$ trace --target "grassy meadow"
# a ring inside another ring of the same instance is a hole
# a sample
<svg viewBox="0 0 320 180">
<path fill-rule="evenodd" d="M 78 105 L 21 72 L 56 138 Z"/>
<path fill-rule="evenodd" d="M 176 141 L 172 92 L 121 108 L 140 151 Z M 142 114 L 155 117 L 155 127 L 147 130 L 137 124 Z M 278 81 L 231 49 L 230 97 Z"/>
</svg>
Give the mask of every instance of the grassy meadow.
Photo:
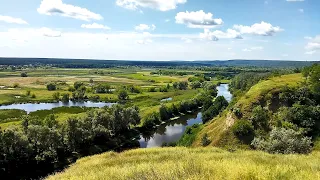
<svg viewBox="0 0 320 180">
<path fill-rule="evenodd" d="M 320 179 L 320 152 L 315 152 L 309 155 L 273 155 L 258 151 L 245 151 L 241 150 L 233 152 L 226 151 L 216 148 L 184 148 L 178 147 L 176 148 L 162 148 L 140 149 L 132 150 L 121 153 L 110 152 L 80 159 L 74 164 L 63 172 L 47 177 L 48 180 L 64 180 L 62 179 L 74 180 L 117 179 L 117 180 L 134 179 L 153 179 L 157 180 L 170 179 L 215 179 L 248 180 L 257 179 L 262 180 L 266 179 L 309 180 Z"/>
<path fill-rule="evenodd" d="M 73 86 L 74 83 L 79 81 L 85 83 L 87 88 L 91 87 L 90 83 L 91 78 L 95 84 L 106 84 L 110 85 L 112 89 L 118 89 L 119 87 L 133 85 L 140 89 L 140 93 L 133 93 L 129 92 L 129 99 L 126 103 L 127 106 L 135 105 L 139 107 L 142 119 L 148 115 L 158 110 L 161 104 L 167 104 L 178 103 L 184 100 L 191 99 L 202 90 L 200 89 L 175 90 L 171 89 L 167 92 L 160 92 L 159 89 L 168 85 L 172 86 L 174 82 L 188 81 L 188 79 L 194 75 L 166 75 L 152 74 L 155 69 L 144 69 L 131 67 L 130 69 L 123 68 L 91 69 L 72 69 L 50 68 L 46 69 L 42 68 L 26 69 L 22 71 L 8 71 L 0 72 L 0 105 L 4 105 L 18 103 L 24 103 L 55 102 L 53 95 L 58 92 L 61 94 L 67 93 L 71 96 L 72 92 L 68 91 L 69 87 Z M 35 112 L 30 114 L 30 116 L 36 116 L 43 118 L 50 114 L 55 114 L 56 119 L 61 123 L 73 116 L 80 116 L 87 111 L 82 109 L 58 108 L 58 109 Z M 11 111 L 4 110 L 0 110 L 1 119 L 0 128 L 6 128 L 12 125 L 16 125 L 20 123 L 20 118 L 26 112 L 11 114 Z M 117 92 L 109 93 L 102 93 L 86 92 L 87 97 L 100 96 L 100 101 L 109 102 L 118 102 L 118 97 Z M 50 83 L 54 83 L 58 84 L 58 89 L 54 91 L 48 91 L 46 85 Z M 220 80 L 212 79 L 212 83 L 228 82 L 231 80 Z M 172 101 L 161 102 L 161 99 L 172 98 Z M 26 72 L 29 77 L 21 77 L 21 72 Z M 149 88 L 156 88 L 156 92 L 150 92 Z M 204 71 L 197 71 L 198 74 Z M 195 72 L 187 72 L 191 74 Z"/>
</svg>

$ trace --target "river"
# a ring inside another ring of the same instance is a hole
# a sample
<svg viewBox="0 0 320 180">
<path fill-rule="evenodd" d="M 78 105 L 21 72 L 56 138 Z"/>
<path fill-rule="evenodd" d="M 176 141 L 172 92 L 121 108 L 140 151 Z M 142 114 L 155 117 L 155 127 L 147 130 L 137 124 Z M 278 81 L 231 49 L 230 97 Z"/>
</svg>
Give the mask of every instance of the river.
<svg viewBox="0 0 320 180">
<path fill-rule="evenodd" d="M 145 148 L 160 147 L 165 143 L 177 142 L 182 136 L 184 133 L 187 127 L 196 124 L 201 124 L 202 122 L 202 114 L 201 112 L 185 116 L 180 118 L 177 120 L 164 124 L 160 125 L 154 134 L 150 137 L 143 137 L 142 135 L 140 141 L 139 139 L 140 146 L 141 148 Z M 218 93 L 217 97 L 218 96 L 224 96 L 229 103 L 232 99 L 232 95 L 229 90 L 229 85 L 227 84 L 221 84 L 217 87 Z"/>
</svg>

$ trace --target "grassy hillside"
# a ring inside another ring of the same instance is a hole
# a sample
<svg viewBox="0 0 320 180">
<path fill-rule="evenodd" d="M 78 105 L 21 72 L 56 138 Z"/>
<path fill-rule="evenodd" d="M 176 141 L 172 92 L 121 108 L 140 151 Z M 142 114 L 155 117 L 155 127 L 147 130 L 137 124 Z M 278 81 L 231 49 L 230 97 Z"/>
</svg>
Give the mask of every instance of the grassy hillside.
<svg viewBox="0 0 320 180">
<path fill-rule="evenodd" d="M 264 81 L 262 81 L 255 85 L 245 94 L 238 100 L 234 107 L 239 107 L 244 116 L 245 116 L 251 112 L 253 106 L 261 103 L 269 92 L 278 90 L 282 87 L 286 86 L 291 87 L 298 86 L 302 81 L 303 83 L 303 78 L 301 74 L 292 74 L 288 75 L 284 75 L 279 77 L 274 77 Z M 211 145 L 215 146 L 228 147 L 239 147 L 246 148 L 246 146 L 243 146 L 234 136 L 230 131 L 230 128 L 234 123 L 237 119 L 231 111 L 227 109 L 219 116 L 215 118 L 210 122 L 204 125 L 203 129 L 197 134 L 197 137 L 193 144 L 196 147 L 201 146 L 201 139 L 206 133 L 211 141 Z"/>
<path fill-rule="evenodd" d="M 315 152 L 307 156 L 305 155 L 271 155 L 266 153 L 255 151 L 242 151 L 230 152 L 215 148 L 157 148 L 153 149 L 140 149 L 127 151 L 119 154 L 112 152 L 85 158 L 79 160 L 64 172 L 48 177 L 47 180 L 75 179 L 83 179 L 87 180 L 94 179 L 242 179 L 302 179 L 319 179 L 320 175 L 320 152 Z"/>
</svg>

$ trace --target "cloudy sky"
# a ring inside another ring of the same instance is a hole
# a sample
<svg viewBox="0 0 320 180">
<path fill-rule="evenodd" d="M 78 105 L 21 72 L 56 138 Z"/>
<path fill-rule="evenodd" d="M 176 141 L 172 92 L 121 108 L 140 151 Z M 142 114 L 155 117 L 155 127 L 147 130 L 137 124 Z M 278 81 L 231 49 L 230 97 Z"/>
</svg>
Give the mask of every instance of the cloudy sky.
<svg viewBox="0 0 320 180">
<path fill-rule="evenodd" d="M 89 0 L 0 0 L 0 57 L 42 57 L 96 59 L 143 60 L 216 60 L 239 59 L 320 60 L 320 0 L 314 0 Z"/>
</svg>

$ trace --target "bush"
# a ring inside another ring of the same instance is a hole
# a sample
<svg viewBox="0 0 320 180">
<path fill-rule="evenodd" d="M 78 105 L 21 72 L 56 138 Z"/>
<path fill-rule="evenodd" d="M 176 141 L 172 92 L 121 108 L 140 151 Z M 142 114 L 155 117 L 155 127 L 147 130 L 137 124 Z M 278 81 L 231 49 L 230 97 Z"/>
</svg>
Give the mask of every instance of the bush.
<svg viewBox="0 0 320 180">
<path fill-rule="evenodd" d="M 232 128 L 232 130 L 233 134 L 237 136 L 238 137 L 245 137 L 252 136 L 254 133 L 254 128 L 250 121 L 244 120 L 239 120 L 237 121 L 236 121 Z"/>
<path fill-rule="evenodd" d="M 21 77 L 28 77 L 27 73 L 26 72 L 22 72 L 21 75 Z"/>
<path fill-rule="evenodd" d="M 64 93 L 66 94 L 62 94 L 62 98 L 61 101 L 65 103 L 69 102 L 70 96 L 68 93 Z"/>
<path fill-rule="evenodd" d="M 31 92 L 32 91 L 28 90 L 26 92 L 26 96 L 30 96 Z"/>
<path fill-rule="evenodd" d="M 295 131 L 291 129 L 277 128 L 276 128 L 271 131 L 269 138 L 265 140 L 261 138 L 255 138 L 252 143 L 252 144 L 256 149 L 266 151 L 270 153 L 292 154 L 294 153 L 307 154 L 311 152 L 312 150 L 311 142 L 311 138 L 307 137 L 305 137 L 299 132 Z"/>
<path fill-rule="evenodd" d="M 156 91 L 155 87 L 151 87 L 147 90 L 150 92 L 156 92 Z"/>
<path fill-rule="evenodd" d="M 73 87 L 71 85 L 68 89 L 69 92 L 73 92 L 77 90 Z"/>
<path fill-rule="evenodd" d="M 128 95 L 127 91 L 123 90 L 120 90 L 118 94 L 118 99 L 121 100 L 128 100 L 129 99 L 129 95 Z"/>
<path fill-rule="evenodd" d="M 32 93 L 31 98 L 36 98 L 36 96 L 37 95 L 33 94 Z"/>
<path fill-rule="evenodd" d="M 47 87 L 48 91 L 55 91 L 57 88 L 55 83 L 50 83 L 46 85 L 48 86 Z"/>
<path fill-rule="evenodd" d="M 77 90 L 82 86 L 85 84 L 82 82 L 77 81 L 77 82 L 74 83 L 74 88 Z"/>
<path fill-rule="evenodd" d="M 14 83 L 13 86 L 13 88 L 17 88 L 20 87 L 19 83 Z"/>
<path fill-rule="evenodd" d="M 204 145 L 204 147 L 209 145 L 211 143 L 211 139 L 210 141 L 207 134 L 207 133 L 203 135 L 205 136 L 203 136 L 201 141 L 202 145 L 203 147 Z"/>
</svg>

